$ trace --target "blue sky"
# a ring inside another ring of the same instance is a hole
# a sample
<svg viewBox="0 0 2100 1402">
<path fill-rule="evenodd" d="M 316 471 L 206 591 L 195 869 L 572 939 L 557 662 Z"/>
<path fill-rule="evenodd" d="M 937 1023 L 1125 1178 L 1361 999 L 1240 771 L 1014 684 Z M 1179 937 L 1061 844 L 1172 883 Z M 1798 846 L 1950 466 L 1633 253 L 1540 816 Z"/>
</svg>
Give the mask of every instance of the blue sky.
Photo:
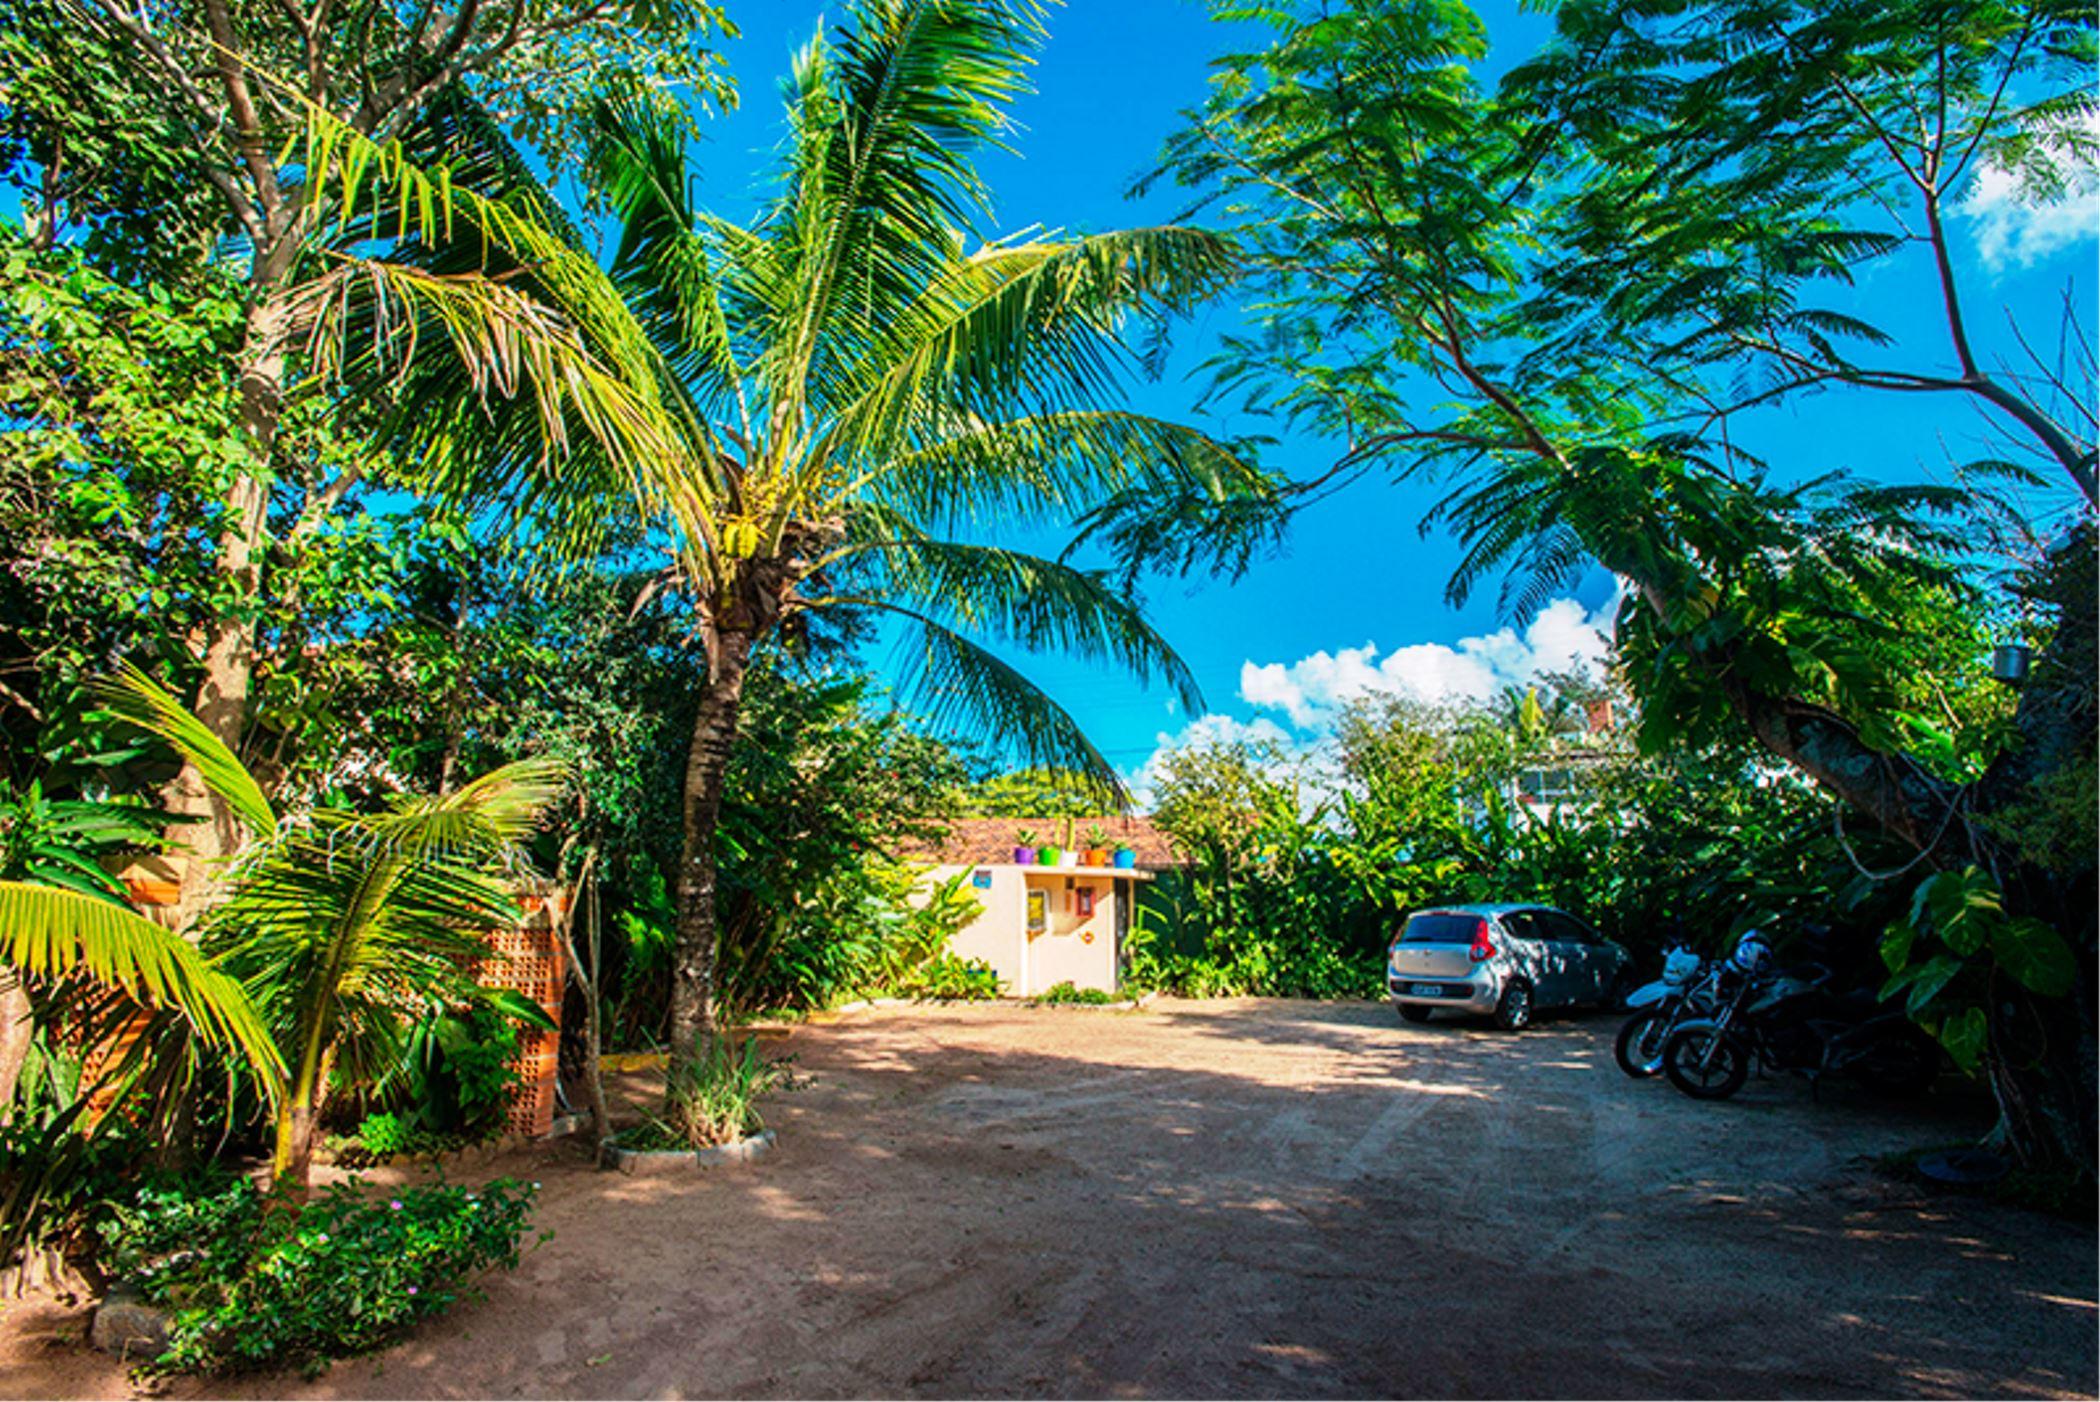
<svg viewBox="0 0 2100 1402">
<path fill-rule="evenodd" d="M 1597 649 L 1590 626 L 1606 618 L 1614 582 L 1598 571 L 1533 629 L 1506 634 L 1490 588 L 1458 610 L 1442 598 L 1456 550 L 1448 540 L 1416 533 L 1433 488 L 1368 479 L 1301 515 L 1285 550 L 1236 583 L 1160 581 L 1148 591 L 1150 615 L 1193 668 L 1212 716 L 1199 729 L 1229 735 L 1252 723 L 1296 739 L 1318 735 L 1333 699 L 1365 686 L 1409 684 L 1460 689 L 1564 664 L 1567 651 Z M 1054 14 L 1032 94 L 1017 105 L 1017 155 L 990 155 L 983 166 L 998 194 L 997 230 L 1038 223 L 1074 230 L 1142 223 L 1174 212 L 1172 191 L 1138 202 L 1124 198 L 1129 182 L 1151 164 L 1181 110 L 1202 101 L 1211 57 L 1225 45 L 1197 0 L 1075 0 Z M 1748 427 L 1753 443 L 1792 473 L 1842 468 L 1888 478 L 1944 477 L 1950 463 L 1982 455 L 1988 427 L 1972 409 L 1952 400 L 1847 392 L 1766 413 Z M 1989 351 L 2014 356 L 2008 313 L 2041 343 L 2053 344 L 2067 287 L 2092 326 L 2095 220 L 2090 199 L 2039 216 L 2002 201 L 1956 224 L 1976 300 L 1970 318 Z M 744 34 L 727 48 L 744 97 L 740 111 L 708 122 L 708 140 L 697 149 L 703 203 L 733 217 L 748 213 L 780 126 L 777 81 L 825 8 L 802 0 L 767 0 L 733 7 Z M 1117 767 L 1132 772 L 1194 720 L 1126 679 L 1055 657 L 1026 660 L 1027 671 L 1067 706 Z M 1879 270 L 1859 288 L 1856 308 L 1897 335 L 1906 362 L 1924 368 L 1947 362 L 1946 336 L 1916 265 Z M 1132 404 L 1148 412 L 1187 418 L 1199 390 L 1189 375 L 1232 312 L 1219 307 L 1182 329 L 1173 370 L 1164 381 L 1133 386 Z M 1548 33 L 1548 18 L 1507 3 L 1480 4 L 1496 45 L 1492 72 L 1519 57 Z M 1275 450 L 1279 466 L 1310 473 L 1331 460 L 1333 445 L 1299 439 Z M 1268 426 L 1237 420 L 1210 425 L 1230 431 L 1259 431 Z M 2069 498 L 2044 493 L 2034 510 L 2060 510 Z"/>
</svg>

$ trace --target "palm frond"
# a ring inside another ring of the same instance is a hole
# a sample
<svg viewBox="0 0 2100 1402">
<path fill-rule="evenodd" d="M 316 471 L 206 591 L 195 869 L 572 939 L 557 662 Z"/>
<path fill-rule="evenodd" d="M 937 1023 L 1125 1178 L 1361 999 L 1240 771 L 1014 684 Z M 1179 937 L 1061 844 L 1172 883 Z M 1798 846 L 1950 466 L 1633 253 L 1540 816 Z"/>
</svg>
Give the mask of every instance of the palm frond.
<svg viewBox="0 0 2100 1402">
<path fill-rule="evenodd" d="M 838 424 L 832 438 L 881 453 L 947 421 L 1053 413 L 1110 399 L 1132 366 L 1132 352 L 1119 330 L 1130 317 L 1154 317 L 1189 309 L 1223 286 L 1236 269 L 1236 253 L 1228 240 L 1199 230 L 1170 226 L 1099 234 L 1070 240 L 1036 239 L 996 244 L 937 268 L 909 305 L 897 310 L 823 394 Z"/>
<path fill-rule="evenodd" d="M 31 977 L 53 981 L 80 972 L 140 1002 L 179 1009 L 206 1042 L 238 1050 L 261 1082 L 274 1091 L 281 1082 L 284 1069 L 266 1028 L 241 986 L 178 934 L 134 912 L 91 894 L 34 884 L 0 880 L 0 959 Z"/>
<path fill-rule="evenodd" d="M 1100 577 L 1065 564 L 1007 549 L 921 537 L 917 533 L 879 530 L 875 537 L 855 545 L 849 557 L 878 574 L 877 597 L 909 606 L 920 614 L 945 619 L 959 630 L 1032 651 L 1057 651 L 1119 666 L 1144 681 L 1160 677 L 1192 715 L 1203 711 L 1202 697 L 1188 666 L 1130 602 L 1109 589 Z"/>
<path fill-rule="evenodd" d="M 1193 428 L 1149 416 L 1113 409 L 1072 408 L 1048 413 L 956 420 L 949 429 L 903 451 L 884 455 L 869 465 L 868 493 L 923 522 L 959 527 L 998 517 L 1065 524 L 1122 493 L 1203 501 L 1216 507 L 1259 501 L 1279 505 L 1274 485 L 1247 456 Z"/>
<path fill-rule="evenodd" d="M 987 649 L 927 615 L 879 600 L 870 606 L 905 620 L 906 629 L 897 651 L 900 690 L 917 705 L 933 724 L 958 727 L 1019 758 L 1025 765 L 1061 769 L 1090 778 L 1120 806 L 1129 798 L 1121 778 L 1068 712 L 1022 674 Z"/>
<path fill-rule="evenodd" d="M 258 783 L 228 747 L 163 688 L 135 666 L 123 662 L 112 676 L 94 685 L 91 692 L 104 709 L 159 738 L 195 767 L 207 786 L 257 838 L 266 838 L 276 830 L 278 819 Z"/>
<path fill-rule="evenodd" d="M 801 297 L 795 326 L 779 341 L 781 383 L 798 383 L 820 356 L 834 355 L 885 321 L 923 287 L 952 230 L 968 227 L 989 208 L 989 192 L 971 158 L 1008 128 L 1007 105 L 1025 89 L 1025 70 L 1044 31 L 1038 0 L 874 0 L 856 8 L 852 26 L 814 41 L 797 63 L 792 119 L 795 131 L 782 197 L 771 220 L 790 230 Z"/>
</svg>

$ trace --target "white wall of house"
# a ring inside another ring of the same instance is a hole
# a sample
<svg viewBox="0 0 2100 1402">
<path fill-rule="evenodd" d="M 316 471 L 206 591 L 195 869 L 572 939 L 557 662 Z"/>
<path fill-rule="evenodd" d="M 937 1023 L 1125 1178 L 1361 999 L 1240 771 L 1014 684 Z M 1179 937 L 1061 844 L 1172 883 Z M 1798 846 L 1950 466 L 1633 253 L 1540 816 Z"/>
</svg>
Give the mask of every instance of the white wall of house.
<svg viewBox="0 0 2100 1402">
<path fill-rule="evenodd" d="M 996 970 L 1009 996 L 1029 997 L 1065 981 L 1083 989 L 1115 990 L 1117 979 L 1117 906 L 1140 876 L 1127 871 L 1113 876 L 1103 868 L 1043 868 L 997 864 L 968 867 L 949 864 L 930 868 L 925 879 L 928 886 L 964 873 L 970 877 L 963 889 L 980 903 L 981 911 L 973 922 L 951 938 L 950 950 L 959 957 L 984 960 Z M 1028 921 L 1028 891 L 1041 890 L 1046 908 L 1043 928 L 1031 932 Z M 1084 914 L 1082 892 L 1092 893 L 1092 912 Z"/>
</svg>

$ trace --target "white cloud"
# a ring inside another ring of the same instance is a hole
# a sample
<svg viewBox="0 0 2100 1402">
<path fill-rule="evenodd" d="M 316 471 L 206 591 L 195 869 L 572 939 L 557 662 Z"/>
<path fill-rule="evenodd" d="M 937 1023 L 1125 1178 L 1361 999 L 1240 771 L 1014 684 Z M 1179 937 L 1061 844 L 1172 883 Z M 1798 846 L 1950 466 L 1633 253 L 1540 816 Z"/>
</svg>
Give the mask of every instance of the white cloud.
<svg viewBox="0 0 2100 1402">
<path fill-rule="evenodd" d="M 1550 602 L 1521 634 L 1510 628 L 1461 640 L 1454 646 L 1432 643 L 1412 644 L 1385 654 L 1374 644 L 1316 653 L 1292 663 L 1243 663 L 1240 698 L 1256 709 L 1283 713 L 1295 731 L 1262 714 L 1250 720 L 1213 712 L 1191 720 L 1178 731 L 1157 733 L 1155 753 L 1125 778 L 1140 809 L 1151 808 L 1164 760 L 1175 751 L 1206 745 L 1244 743 L 1272 748 L 1281 767 L 1293 768 L 1305 783 L 1308 804 L 1327 794 L 1334 781 L 1331 727 L 1344 704 L 1373 694 L 1400 694 L 1433 704 L 1490 700 L 1505 686 L 1525 686 L 1547 671 L 1597 670 L 1608 653 L 1616 597 L 1592 613 L 1571 597 Z"/>
<path fill-rule="evenodd" d="M 1616 600 L 1592 613 L 1571 597 L 1549 603 L 1520 635 L 1512 628 L 1460 640 L 1455 646 L 1429 642 L 1405 646 L 1383 655 L 1373 642 L 1331 653 L 1324 650 L 1292 663 L 1243 663 L 1240 697 L 1259 710 L 1281 711 L 1300 730 L 1323 731 L 1346 704 L 1370 695 L 1395 694 L 1432 704 L 1487 701 L 1507 686 L 1527 686 L 1545 671 L 1596 670 L 1606 657 Z"/>
<path fill-rule="evenodd" d="M 2065 175 L 2066 190 L 2060 199 L 2046 203 L 2034 202 L 2016 173 L 1994 163 L 1978 167 L 1958 210 L 1975 224 L 1976 251 L 1987 268 L 1996 271 L 2032 265 L 2054 253 L 2100 235 L 2100 173 L 2073 142 L 2061 139 L 2051 142 L 2051 156 Z M 2100 111 L 2089 111 L 2080 118 L 2087 141 L 2100 141 Z"/>
</svg>

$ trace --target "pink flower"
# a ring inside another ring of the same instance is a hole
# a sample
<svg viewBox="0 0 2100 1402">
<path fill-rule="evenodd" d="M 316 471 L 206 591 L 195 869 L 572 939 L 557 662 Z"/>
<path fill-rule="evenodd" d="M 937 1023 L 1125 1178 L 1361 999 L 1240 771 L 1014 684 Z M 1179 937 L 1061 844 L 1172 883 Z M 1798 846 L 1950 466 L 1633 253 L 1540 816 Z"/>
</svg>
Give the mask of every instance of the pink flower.
<svg viewBox="0 0 2100 1402">
<path fill-rule="evenodd" d="M 418 1292 L 418 1287 L 414 1285 L 407 1286 L 407 1294 L 410 1296 L 415 1296 Z"/>
<path fill-rule="evenodd" d="M 391 1210 L 396 1211 L 402 1210 L 403 1204 L 399 1199 L 391 1200 L 389 1205 Z"/>
</svg>

